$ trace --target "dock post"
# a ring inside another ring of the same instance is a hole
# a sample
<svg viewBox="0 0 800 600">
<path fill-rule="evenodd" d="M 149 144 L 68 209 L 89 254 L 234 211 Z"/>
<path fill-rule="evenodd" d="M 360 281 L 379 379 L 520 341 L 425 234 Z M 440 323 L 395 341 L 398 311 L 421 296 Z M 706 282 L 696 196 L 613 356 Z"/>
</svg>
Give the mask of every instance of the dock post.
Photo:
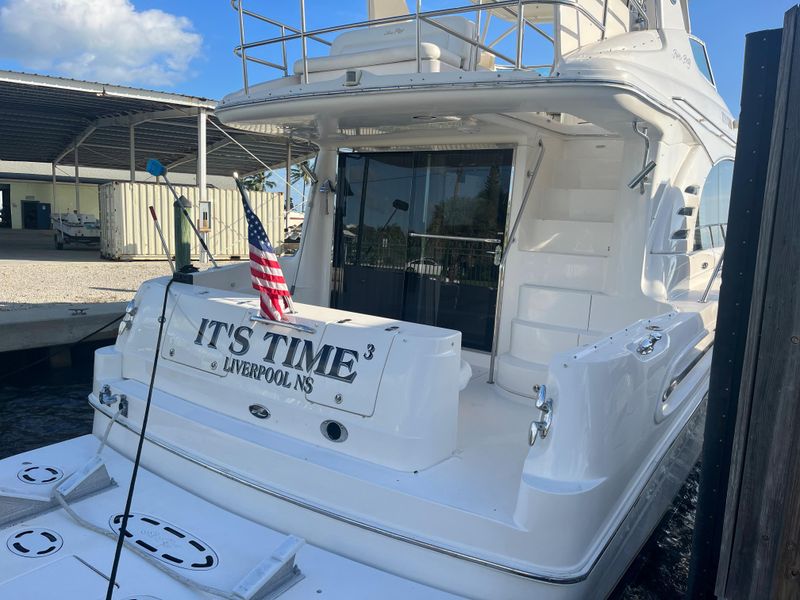
<svg viewBox="0 0 800 600">
<path fill-rule="evenodd" d="M 726 247 L 710 383 L 697 508 L 695 523 L 687 597 L 699 600 L 715 598 L 715 582 L 720 556 L 720 547 L 740 382 L 752 292 L 764 192 L 766 182 L 782 35 L 782 30 L 754 32 L 747 36 L 741 104 L 741 115 L 726 241 Z"/>
<path fill-rule="evenodd" d="M 718 597 L 733 600 L 755 598 L 795 598 L 800 596 L 800 430 L 800 279 L 800 203 L 798 197 L 800 186 L 800 71 L 800 7 L 795 7 L 786 14 L 779 67 L 772 135 L 749 317 L 746 333 L 747 337 L 740 375 L 739 396 L 730 463 L 730 473 L 715 593 Z"/>
<path fill-rule="evenodd" d="M 180 271 L 191 264 L 191 238 L 192 234 L 190 226 L 179 206 L 173 206 L 173 215 L 175 246 L 175 267 L 176 271 Z"/>
</svg>

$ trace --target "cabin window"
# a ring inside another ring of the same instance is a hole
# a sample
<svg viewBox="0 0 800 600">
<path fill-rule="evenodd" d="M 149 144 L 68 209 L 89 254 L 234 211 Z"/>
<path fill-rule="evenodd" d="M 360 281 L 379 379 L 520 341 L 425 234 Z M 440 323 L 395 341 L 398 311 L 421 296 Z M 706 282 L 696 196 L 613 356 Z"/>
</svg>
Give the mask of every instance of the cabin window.
<svg viewBox="0 0 800 600">
<path fill-rule="evenodd" d="M 695 38 L 690 38 L 691 47 L 695 63 L 702 74 L 713 86 L 714 80 L 705 44 L 701 41 Z"/>
<path fill-rule="evenodd" d="M 733 165 L 733 160 L 725 160 L 716 164 L 711 170 L 703 187 L 695 230 L 694 250 L 703 250 L 711 248 L 724 246 L 732 185 Z"/>
</svg>

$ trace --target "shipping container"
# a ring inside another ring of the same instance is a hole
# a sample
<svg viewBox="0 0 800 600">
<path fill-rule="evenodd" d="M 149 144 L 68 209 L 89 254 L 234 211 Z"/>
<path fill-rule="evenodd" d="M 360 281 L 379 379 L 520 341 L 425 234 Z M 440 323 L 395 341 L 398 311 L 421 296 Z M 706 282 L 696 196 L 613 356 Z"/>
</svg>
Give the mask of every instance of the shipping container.
<svg viewBox="0 0 800 600">
<path fill-rule="evenodd" d="M 101 255 L 105 258 L 117 260 L 160 259 L 164 256 L 161 243 L 148 209 L 153 205 L 171 250 L 174 255 L 173 198 L 167 186 L 150 183 L 112 182 L 99 187 L 101 238 Z M 206 220 L 200 205 L 198 187 L 175 186 L 176 191 L 191 201 L 190 214 L 200 230 L 207 230 L 207 243 L 212 254 L 217 260 L 244 259 L 248 258 L 247 225 L 238 189 L 209 188 L 206 195 L 211 218 Z M 281 253 L 284 237 L 284 217 L 283 194 L 270 192 L 249 192 L 252 208 L 260 218 L 277 252 Z M 192 260 L 199 260 L 201 247 L 192 234 Z"/>
</svg>

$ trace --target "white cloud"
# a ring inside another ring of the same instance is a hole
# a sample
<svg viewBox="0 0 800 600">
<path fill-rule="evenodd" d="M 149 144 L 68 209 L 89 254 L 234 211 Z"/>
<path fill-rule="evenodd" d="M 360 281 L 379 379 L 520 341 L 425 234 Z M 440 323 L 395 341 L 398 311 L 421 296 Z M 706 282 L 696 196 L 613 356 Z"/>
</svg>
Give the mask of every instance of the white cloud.
<svg viewBox="0 0 800 600">
<path fill-rule="evenodd" d="M 169 85 L 186 77 L 192 60 L 200 54 L 202 37 L 193 31 L 191 20 L 158 10 L 137 11 L 129 0 L 9 0 L 0 10 L 0 57 L 17 60 L 25 69 L 55 72 L 70 77 L 119 84 Z"/>
</svg>

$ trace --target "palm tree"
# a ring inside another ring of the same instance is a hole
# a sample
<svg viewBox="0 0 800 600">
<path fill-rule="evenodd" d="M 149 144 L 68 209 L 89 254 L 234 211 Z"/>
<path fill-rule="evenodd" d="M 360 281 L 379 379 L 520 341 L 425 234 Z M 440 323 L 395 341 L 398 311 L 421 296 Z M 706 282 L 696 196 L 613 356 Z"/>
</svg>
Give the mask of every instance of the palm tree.
<svg viewBox="0 0 800 600">
<path fill-rule="evenodd" d="M 246 189 L 254 191 L 265 191 L 268 189 L 272 189 L 276 187 L 276 182 L 272 180 L 272 171 L 264 171 L 256 174 L 250 175 L 243 178 L 242 181 Z"/>
<path fill-rule="evenodd" d="M 290 179 L 293 184 L 301 180 L 303 183 L 303 198 L 305 201 L 307 185 L 312 182 L 311 181 L 310 173 L 313 171 L 315 159 L 308 160 L 308 159 L 291 167 Z M 301 165 L 303 165 L 307 168 L 302 168 Z"/>
</svg>

